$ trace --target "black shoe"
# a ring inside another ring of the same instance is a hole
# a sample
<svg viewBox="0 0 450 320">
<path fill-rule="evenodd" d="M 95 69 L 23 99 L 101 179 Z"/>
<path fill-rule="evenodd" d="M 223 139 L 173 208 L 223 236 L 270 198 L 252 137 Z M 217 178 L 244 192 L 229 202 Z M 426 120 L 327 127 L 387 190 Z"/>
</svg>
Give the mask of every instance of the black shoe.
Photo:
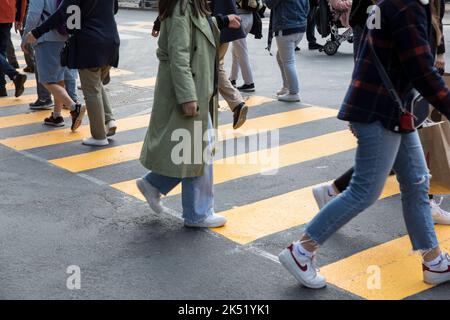
<svg viewBox="0 0 450 320">
<path fill-rule="evenodd" d="M 35 73 L 35 69 L 34 67 L 30 67 L 28 66 L 26 67 L 22 70 L 26 73 L 31 73 L 31 74 Z"/>
<path fill-rule="evenodd" d="M 297 46 L 295 49 L 296 53 L 297 52 L 301 51 L 300 47 Z"/>
<path fill-rule="evenodd" d="M 318 50 L 323 48 L 323 46 L 319 44 L 315 43 L 309 43 L 308 46 L 309 50 Z"/>
<path fill-rule="evenodd" d="M 0 97 L 7 97 L 8 95 L 6 88 L 7 87 L 0 87 Z"/>
<path fill-rule="evenodd" d="M 78 104 L 77 104 L 74 110 L 70 112 L 72 118 L 72 122 L 71 129 L 73 132 L 77 130 L 80 126 L 82 122 L 84 116 L 86 112 L 86 106 Z"/>
<path fill-rule="evenodd" d="M 61 127 L 65 125 L 65 123 L 63 117 L 61 116 L 54 118 L 52 113 L 50 117 L 49 117 L 44 120 L 44 124 L 50 126 L 57 127 Z"/>
<path fill-rule="evenodd" d="M 13 83 L 14 81 L 15 89 L 15 96 L 16 98 L 21 96 L 24 93 L 25 89 L 24 85 L 27 79 L 27 75 L 18 73 L 14 78 Z"/>
<path fill-rule="evenodd" d="M 36 102 L 32 103 L 29 104 L 31 110 L 48 110 L 53 108 L 53 103 L 52 99 L 50 99 L 43 101 L 39 99 Z"/>
<path fill-rule="evenodd" d="M 13 63 L 11 63 L 11 66 L 15 69 L 19 69 L 20 67 L 20 66 L 17 61 Z"/>
<path fill-rule="evenodd" d="M 244 102 L 237 106 L 233 112 L 234 113 L 233 120 L 233 128 L 236 129 L 240 128 L 244 123 L 245 123 L 248 110 L 248 108 L 245 104 Z"/>
<path fill-rule="evenodd" d="M 245 84 L 237 88 L 239 91 L 246 92 L 255 92 L 255 87 L 254 83 L 250 84 Z"/>
<path fill-rule="evenodd" d="M 236 80 L 230 80 L 230 82 L 235 89 L 236 87 Z"/>
</svg>

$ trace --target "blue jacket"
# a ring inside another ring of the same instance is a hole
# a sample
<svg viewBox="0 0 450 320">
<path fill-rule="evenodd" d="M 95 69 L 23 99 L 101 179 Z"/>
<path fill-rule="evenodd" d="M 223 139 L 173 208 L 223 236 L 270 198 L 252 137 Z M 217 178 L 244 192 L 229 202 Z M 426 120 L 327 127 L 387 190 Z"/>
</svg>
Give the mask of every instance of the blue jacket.
<svg viewBox="0 0 450 320">
<path fill-rule="evenodd" d="M 272 31 L 277 32 L 282 30 L 298 28 L 306 28 L 307 23 L 307 19 L 309 11 L 309 0 L 264 0 L 264 1 L 268 8 L 272 10 Z"/>
<path fill-rule="evenodd" d="M 53 14 L 58 8 L 56 0 L 34 0 L 29 2 L 28 12 L 26 20 L 26 25 L 24 31 L 24 41 L 28 32 L 29 32 L 39 26 L 49 18 L 49 14 Z M 60 35 L 57 30 L 52 30 L 38 39 L 37 44 L 48 41 L 53 42 L 64 42 L 67 40 L 67 36 Z M 46 11 L 47 15 L 43 13 Z"/>
</svg>

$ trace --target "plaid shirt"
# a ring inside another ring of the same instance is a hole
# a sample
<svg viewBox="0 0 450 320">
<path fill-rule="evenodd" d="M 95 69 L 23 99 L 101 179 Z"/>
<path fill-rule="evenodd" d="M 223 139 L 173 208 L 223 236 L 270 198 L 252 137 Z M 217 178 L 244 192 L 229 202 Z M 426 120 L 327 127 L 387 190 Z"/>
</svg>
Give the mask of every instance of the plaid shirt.
<svg viewBox="0 0 450 320">
<path fill-rule="evenodd" d="M 363 37 L 357 57 L 351 83 L 338 116 L 339 119 L 349 121 L 367 123 L 379 121 L 388 129 L 394 131 L 399 125 L 400 110 L 390 96 L 384 86 L 373 61 L 372 54 L 368 46 L 371 41 L 394 86 L 403 100 L 412 87 L 421 93 L 424 98 L 450 119 L 450 93 L 438 71 L 434 66 L 435 50 L 430 47 L 431 23 L 430 5 L 424 5 L 418 0 L 381 0 L 378 4 L 378 12 L 381 17 L 381 28 L 365 28 Z"/>
</svg>

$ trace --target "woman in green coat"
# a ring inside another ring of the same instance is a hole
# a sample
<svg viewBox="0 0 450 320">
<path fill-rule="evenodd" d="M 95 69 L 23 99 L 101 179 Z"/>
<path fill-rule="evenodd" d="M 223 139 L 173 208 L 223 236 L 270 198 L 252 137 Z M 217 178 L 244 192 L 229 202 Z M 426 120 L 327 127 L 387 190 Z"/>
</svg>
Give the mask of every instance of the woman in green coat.
<svg viewBox="0 0 450 320">
<path fill-rule="evenodd" d="M 212 155 L 213 132 L 217 127 L 217 103 L 216 76 L 217 54 L 220 30 L 225 27 L 236 28 L 240 27 L 239 17 L 234 15 L 210 17 L 207 0 L 165 0 L 159 2 L 159 11 L 161 26 L 157 55 L 160 62 L 155 89 L 154 103 L 149 127 L 140 158 L 141 162 L 150 172 L 142 178 L 137 180 L 137 186 L 147 200 L 151 208 L 157 213 L 163 212 L 164 208 L 161 204 L 161 194 L 167 194 L 181 183 L 182 189 L 183 218 L 187 227 L 220 227 L 226 223 L 226 219 L 214 213 Z"/>
</svg>

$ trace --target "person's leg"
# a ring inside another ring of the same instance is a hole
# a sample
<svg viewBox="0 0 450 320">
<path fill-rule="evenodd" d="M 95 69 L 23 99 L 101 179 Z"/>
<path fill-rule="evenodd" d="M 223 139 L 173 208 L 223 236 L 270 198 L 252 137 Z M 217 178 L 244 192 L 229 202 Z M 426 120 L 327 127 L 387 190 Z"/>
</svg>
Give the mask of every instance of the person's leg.
<svg viewBox="0 0 450 320">
<path fill-rule="evenodd" d="M 105 119 L 105 124 L 109 123 L 110 121 L 114 121 L 115 119 L 108 95 L 105 89 L 103 84 L 103 80 L 108 77 L 111 67 L 109 66 L 105 66 L 107 67 L 102 68 L 102 97 L 104 109 Z"/>
<path fill-rule="evenodd" d="M 289 91 L 289 94 L 294 95 L 299 93 L 299 83 L 296 66 L 296 61 L 295 48 L 301 40 L 303 36 L 303 33 L 294 34 L 285 36 L 278 36 L 276 37 L 279 53 L 279 58 L 283 66 L 286 79 Z"/>
<path fill-rule="evenodd" d="M 232 64 L 231 71 L 229 79 L 232 81 L 236 82 L 239 78 L 240 66 L 240 44 L 237 43 L 241 41 L 244 39 L 240 39 L 232 42 Z"/>
<path fill-rule="evenodd" d="M 108 137 L 106 136 L 105 117 L 102 92 L 103 85 L 101 76 L 102 76 L 101 68 L 97 68 L 93 69 L 80 69 L 79 72 L 82 89 L 86 103 L 90 125 L 90 129 L 92 136 L 95 140 L 104 140 Z"/>
<path fill-rule="evenodd" d="M 353 123 L 358 140 L 358 144 L 355 162 L 354 173 L 349 186 L 341 195 L 326 205 L 312 221 L 308 225 L 303 240 L 313 240 L 305 244 L 306 250 L 314 249 L 317 245 L 321 245 L 333 234 L 361 212 L 372 205 L 379 197 L 384 187 L 387 178 L 395 161 L 396 157 L 401 141 L 401 136 L 384 128 L 379 122 L 369 124 Z"/>
<path fill-rule="evenodd" d="M 6 53 L 11 34 L 10 31 L 13 24 L 0 23 L 0 73 L 1 71 L 0 78 L 0 84 L 6 84 L 4 77 L 5 73 L 12 81 L 18 73 L 15 68 L 12 67 L 8 62 L 6 58 Z"/>
<path fill-rule="evenodd" d="M 69 95 L 73 101 L 78 102 L 77 85 L 77 70 L 76 70 L 65 68 L 65 77 L 64 81 L 65 87 Z"/>
<path fill-rule="evenodd" d="M 334 181 L 333 185 L 338 193 L 341 193 L 345 191 L 349 185 L 352 178 L 352 176 L 354 172 L 354 168 L 351 168 L 338 178 Z"/>
<path fill-rule="evenodd" d="M 225 100 L 232 111 L 244 102 L 243 98 L 239 91 L 232 85 L 227 75 L 224 65 L 224 60 L 229 44 L 225 43 L 220 45 L 219 50 L 219 77 L 218 82 L 219 92 Z"/>
<path fill-rule="evenodd" d="M 307 21 L 306 37 L 307 37 L 308 44 L 316 44 L 317 41 L 315 35 L 315 24 L 316 26 L 315 19 L 315 10 L 316 6 L 315 0 L 309 0 L 310 10 L 308 14 Z"/>
<path fill-rule="evenodd" d="M 13 45 L 11 37 L 9 37 L 7 44 L 6 52 L 7 60 L 11 66 L 12 66 L 16 69 L 20 68 L 15 51 L 14 45 Z"/>
<path fill-rule="evenodd" d="M 38 68 L 35 68 L 35 75 L 37 87 L 37 92 L 38 100 L 41 101 L 50 101 L 52 100 L 51 93 L 47 90 L 43 84 L 39 82 L 39 75 Z"/>
<path fill-rule="evenodd" d="M 289 85 L 286 76 L 284 65 L 281 59 L 279 46 L 278 49 L 276 56 L 277 62 L 278 63 L 282 78 L 283 85 L 281 90 L 280 91 L 286 90 L 286 93 L 288 93 L 288 87 Z"/>
<path fill-rule="evenodd" d="M 430 201 L 428 195 L 430 183 L 430 177 L 421 143 L 417 132 L 402 135 L 401 143 L 394 166 L 400 186 L 402 198 L 403 212 L 406 225 L 414 250 L 428 250 L 438 248 L 438 243 L 431 214 Z M 429 256 L 434 259 L 436 256 Z"/>
<path fill-rule="evenodd" d="M 149 172 L 148 174 L 144 176 L 144 179 L 160 192 L 161 194 L 166 195 L 172 191 L 178 184 L 180 184 L 182 179 L 160 175 L 156 173 L 152 172 Z"/>
<path fill-rule="evenodd" d="M 239 39 L 236 44 L 239 57 L 238 61 L 244 82 L 244 84 L 249 85 L 254 83 L 253 75 L 252 73 L 251 66 L 247 44 L 247 38 Z M 242 20 L 241 19 L 241 24 L 247 37 L 253 25 L 253 14 L 246 14 L 241 16 Z"/>
</svg>

